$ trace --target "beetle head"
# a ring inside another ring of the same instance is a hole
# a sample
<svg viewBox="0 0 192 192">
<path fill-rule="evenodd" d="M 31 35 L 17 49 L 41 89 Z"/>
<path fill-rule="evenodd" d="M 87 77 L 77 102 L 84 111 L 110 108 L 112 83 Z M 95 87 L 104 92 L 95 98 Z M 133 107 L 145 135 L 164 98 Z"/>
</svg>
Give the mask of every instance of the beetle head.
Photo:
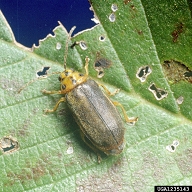
<svg viewBox="0 0 192 192">
<path fill-rule="evenodd" d="M 75 71 L 72 69 L 68 69 L 66 70 L 61 73 L 60 74 L 59 78 L 58 78 L 61 83 L 61 93 L 64 94 L 70 91 L 82 83 L 86 81 L 87 77 L 87 75 L 85 75 L 76 71 Z"/>
</svg>

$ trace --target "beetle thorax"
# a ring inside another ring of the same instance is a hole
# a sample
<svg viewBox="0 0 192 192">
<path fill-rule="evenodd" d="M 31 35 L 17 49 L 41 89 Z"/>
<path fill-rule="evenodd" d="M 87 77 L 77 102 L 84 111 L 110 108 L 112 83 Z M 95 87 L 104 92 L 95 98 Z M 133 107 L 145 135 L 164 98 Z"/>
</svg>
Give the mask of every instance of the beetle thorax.
<svg viewBox="0 0 192 192">
<path fill-rule="evenodd" d="M 78 72 L 71 69 L 67 70 L 66 70 L 61 73 L 59 77 L 59 81 L 61 82 L 61 93 L 64 94 L 71 91 L 73 89 L 79 85 L 86 81 L 88 76 Z"/>
</svg>

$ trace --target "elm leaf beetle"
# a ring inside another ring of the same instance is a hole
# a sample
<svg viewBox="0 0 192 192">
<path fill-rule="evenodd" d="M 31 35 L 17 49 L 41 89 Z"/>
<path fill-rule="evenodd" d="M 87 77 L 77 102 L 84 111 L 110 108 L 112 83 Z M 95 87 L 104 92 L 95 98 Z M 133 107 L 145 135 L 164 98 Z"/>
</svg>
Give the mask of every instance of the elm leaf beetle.
<svg viewBox="0 0 192 192">
<path fill-rule="evenodd" d="M 100 84 L 96 83 L 93 79 L 89 78 L 89 70 L 88 72 L 89 59 L 87 56 L 85 59 L 85 73 L 83 74 L 78 72 L 71 69 L 67 69 L 66 64 L 67 57 L 68 51 L 68 43 L 75 28 L 74 26 L 70 31 L 68 37 L 65 49 L 64 60 L 64 71 L 60 73 L 59 78 L 61 90 L 54 91 L 42 90 L 43 94 L 58 94 L 63 95 L 52 110 L 46 108 L 45 112 L 48 113 L 56 111 L 60 103 L 66 102 L 80 128 L 80 133 L 83 140 L 93 151 L 95 151 L 98 157 L 99 164 L 101 160 L 99 153 L 101 151 L 108 155 L 118 155 L 123 151 L 125 144 L 124 136 L 125 130 L 121 117 L 116 107 L 117 106 L 121 107 L 126 122 L 131 123 L 135 123 L 139 118 L 129 119 L 125 110 L 121 104 L 116 101 L 110 100 L 108 96 L 113 95 L 105 86 Z M 34 82 L 34 79 L 25 86 L 25 87 L 30 83 Z M 104 89 L 102 90 L 100 89 L 100 85 Z M 103 90 L 107 93 L 108 94 L 104 94 Z M 23 86 L 19 92 L 24 88 Z"/>
</svg>

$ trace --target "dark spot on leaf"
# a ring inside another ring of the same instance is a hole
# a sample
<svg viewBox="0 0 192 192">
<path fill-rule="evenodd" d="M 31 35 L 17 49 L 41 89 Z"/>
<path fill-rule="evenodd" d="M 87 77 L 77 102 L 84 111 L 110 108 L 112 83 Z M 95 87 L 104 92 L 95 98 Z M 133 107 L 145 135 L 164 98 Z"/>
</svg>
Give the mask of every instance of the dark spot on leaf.
<svg viewBox="0 0 192 192">
<path fill-rule="evenodd" d="M 96 59 L 95 65 L 94 63 L 95 68 L 101 67 L 102 68 L 108 68 L 111 66 L 112 62 L 109 60 L 105 58 L 101 58 L 97 60 Z"/>
<path fill-rule="evenodd" d="M 135 10 L 135 6 L 133 5 L 130 6 L 132 10 Z"/>
<path fill-rule="evenodd" d="M 136 180 L 135 186 L 137 187 L 137 181 L 138 182 L 141 188 L 140 187 L 140 191 L 144 191 L 146 190 L 142 190 L 141 180 L 143 180 L 143 178 L 146 178 L 148 170 L 149 170 L 153 171 L 151 173 L 156 182 L 159 182 L 165 178 L 165 171 L 162 166 L 164 166 L 159 163 L 159 158 L 151 152 L 147 151 L 148 152 L 143 152 L 142 156 L 143 158 L 143 162 L 141 168 L 139 169 L 141 174 L 139 177 L 139 174 L 138 172 L 138 178 L 135 178 Z"/>
<path fill-rule="evenodd" d="M 19 182 L 22 184 L 26 184 L 33 181 L 34 182 L 35 180 L 35 182 L 42 179 L 42 177 L 46 175 L 48 179 L 50 175 L 52 176 L 60 173 L 61 167 L 61 166 L 54 164 L 56 158 L 60 165 L 62 165 L 62 157 L 61 159 L 59 155 L 58 157 L 58 152 L 57 150 L 55 151 L 51 151 L 51 156 L 50 156 L 47 154 L 42 154 L 35 159 L 35 158 L 30 159 L 32 158 L 30 156 L 24 161 L 26 162 L 22 162 L 23 166 L 19 169 L 16 169 L 8 171 L 7 172 L 8 183 L 5 183 L 6 186 L 10 186 L 14 184 Z M 49 178 L 48 181 L 50 181 Z"/>
<path fill-rule="evenodd" d="M 19 137 L 20 136 L 24 136 L 22 137 L 29 135 L 29 129 L 28 131 L 29 126 L 31 123 L 30 119 L 26 119 L 23 123 L 22 125 L 18 130 Z"/>
<path fill-rule="evenodd" d="M 192 171 L 192 148 L 188 148 L 190 149 L 185 150 L 182 154 L 177 156 L 176 159 L 177 164 L 180 170 L 184 177 L 190 176 Z"/>
<path fill-rule="evenodd" d="M 94 64 L 94 67 L 95 69 L 98 73 L 97 77 L 100 78 L 104 76 L 104 69 L 109 68 L 112 64 L 113 63 L 109 60 L 103 57 L 100 57 L 100 53 L 98 51 L 97 55 L 97 59 Z"/>
<path fill-rule="evenodd" d="M 181 34 L 182 33 L 184 32 L 184 24 L 181 22 L 180 22 L 176 24 L 175 27 L 174 31 L 171 33 L 173 40 L 174 43 L 178 41 L 178 38 Z"/>
<path fill-rule="evenodd" d="M 111 192 L 115 192 L 126 191 L 133 191 L 131 186 L 129 187 L 123 180 L 124 176 L 125 178 L 127 174 L 127 168 L 128 164 L 126 158 L 119 158 L 118 160 L 111 165 L 108 165 L 109 168 L 107 169 L 103 169 L 100 173 L 100 174 L 97 172 L 93 172 L 87 176 L 87 178 L 79 177 L 76 181 L 76 185 L 77 185 L 76 191 L 100 191 Z"/>
<path fill-rule="evenodd" d="M 34 108 L 31 112 L 32 112 L 30 116 L 28 118 L 24 119 L 22 123 L 20 124 L 15 128 L 10 130 L 10 134 L 15 137 L 17 136 L 21 137 L 25 137 L 29 135 L 30 133 L 29 127 L 30 127 L 32 120 L 33 117 L 38 114 L 39 109 L 38 108 Z"/>
<path fill-rule="evenodd" d="M 29 162 L 31 161 L 27 161 L 25 166 L 27 167 L 20 169 L 16 172 L 11 172 L 11 171 L 7 173 L 7 177 L 13 182 L 13 184 L 19 180 L 23 185 L 26 181 L 27 182 L 30 180 L 37 180 L 46 173 L 46 164 L 41 160 L 40 160 L 34 165 L 33 165 Z"/>
<path fill-rule="evenodd" d="M 124 4 L 126 5 L 132 0 L 124 0 Z"/>
<path fill-rule="evenodd" d="M 15 98 L 15 93 L 19 91 L 17 90 L 20 89 L 22 85 L 22 82 L 18 81 L 17 78 L 18 77 L 12 77 L 12 79 L 8 79 L 7 77 L 1 76 L 0 81 L 0 87 L 5 90 L 8 91 L 9 95 L 14 96 Z"/>
<path fill-rule="evenodd" d="M 139 35 L 143 35 L 143 31 L 141 30 L 136 30 Z"/>
</svg>

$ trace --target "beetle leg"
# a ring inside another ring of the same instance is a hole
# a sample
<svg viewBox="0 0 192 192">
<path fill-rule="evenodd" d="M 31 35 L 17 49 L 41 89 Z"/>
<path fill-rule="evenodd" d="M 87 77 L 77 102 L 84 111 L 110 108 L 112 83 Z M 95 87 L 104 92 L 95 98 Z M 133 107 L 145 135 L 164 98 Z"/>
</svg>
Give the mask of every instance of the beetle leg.
<svg viewBox="0 0 192 192">
<path fill-rule="evenodd" d="M 121 108 L 123 112 L 124 117 L 126 121 L 126 122 L 130 123 L 134 123 L 138 121 L 138 117 L 137 117 L 133 119 L 129 119 L 129 117 L 128 117 L 124 108 L 122 104 L 116 101 L 112 101 L 112 103 L 116 106 L 122 107 Z"/>
<path fill-rule="evenodd" d="M 90 144 L 92 143 L 87 141 L 88 139 L 85 134 L 81 131 L 80 132 L 82 139 L 86 144 L 88 146 L 97 154 L 98 163 L 100 163 L 102 159 L 98 151 L 94 146 L 95 145 Z"/>
<path fill-rule="evenodd" d="M 116 89 L 115 91 L 111 93 L 103 84 L 99 84 L 98 82 L 98 85 L 102 87 L 105 91 L 107 94 L 107 95 L 112 96 L 116 94 L 120 91 L 120 89 Z"/>
<path fill-rule="evenodd" d="M 46 113 L 52 112 L 56 111 L 58 107 L 61 102 L 65 102 L 66 101 L 65 97 L 62 97 L 56 104 L 54 108 L 52 110 L 46 109 L 43 111 Z"/>
<path fill-rule="evenodd" d="M 85 59 L 86 63 L 85 64 L 85 70 L 87 77 L 89 73 L 88 69 L 89 61 L 90 60 L 87 56 Z"/>
</svg>

